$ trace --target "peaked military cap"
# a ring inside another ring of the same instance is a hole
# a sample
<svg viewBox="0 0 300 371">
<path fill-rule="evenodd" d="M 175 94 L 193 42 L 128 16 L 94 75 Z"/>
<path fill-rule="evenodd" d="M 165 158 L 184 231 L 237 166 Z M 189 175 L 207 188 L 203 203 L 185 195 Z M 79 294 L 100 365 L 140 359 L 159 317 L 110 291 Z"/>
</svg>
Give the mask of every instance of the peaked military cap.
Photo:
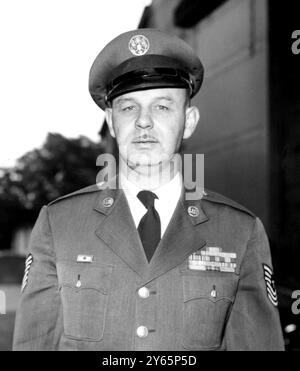
<svg viewBox="0 0 300 371">
<path fill-rule="evenodd" d="M 100 108 L 105 109 L 110 103 L 115 98 L 126 93 L 141 90 L 172 87 L 189 89 L 191 98 L 198 92 L 203 82 L 204 70 L 202 63 L 191 47 L 185 42 L 177 37 L 155 29 L 138 29 L 121 34 L 106 45 L 96 58 L 91 68 L 89 78 L 89 90 L 93 99 Z"/>
</svg>

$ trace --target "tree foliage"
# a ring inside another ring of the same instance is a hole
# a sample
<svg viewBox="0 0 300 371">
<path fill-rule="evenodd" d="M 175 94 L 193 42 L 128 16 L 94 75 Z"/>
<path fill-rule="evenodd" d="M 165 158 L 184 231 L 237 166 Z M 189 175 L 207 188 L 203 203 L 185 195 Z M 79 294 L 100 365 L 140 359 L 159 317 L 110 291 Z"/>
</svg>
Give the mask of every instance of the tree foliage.
<svg viewBox="0 0 300 371">
<path fill-rule="evenodd" d="M 39 211 L 42 206 L 59 197 L 91 184 L 95 183 L 97 174 L 96 160 L 99 155 L 105 151 L 101 144 L 93 142 L 85 137 L 80 137 L 76 139 L 68 139 L 59 134 L 48 134 L 45 144 L 41 148 L 33 150 L 27 153 L 18 160 L 14 168 L 0 169 L 0 249 L 5 249 L 9 248 L 12 232 L 21 225 L 27 224 L 32 225 L 37 217 Z"/>
</svg>

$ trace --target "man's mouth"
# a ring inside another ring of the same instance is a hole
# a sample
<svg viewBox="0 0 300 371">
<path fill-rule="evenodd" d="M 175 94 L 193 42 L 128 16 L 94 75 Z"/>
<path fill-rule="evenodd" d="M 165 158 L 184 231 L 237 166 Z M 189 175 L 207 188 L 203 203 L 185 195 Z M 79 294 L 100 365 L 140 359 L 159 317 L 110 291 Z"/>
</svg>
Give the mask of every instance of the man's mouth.
<svg viewBox="0 0 300 371">
<path fill-rule="evenodd" d="M 156 138 L 149 136 L 139 136 L 141 137 L 134 138 L 133 143 L 138 144 L 154 143 L 158 143 L 158 140 Z"/>
</svg>

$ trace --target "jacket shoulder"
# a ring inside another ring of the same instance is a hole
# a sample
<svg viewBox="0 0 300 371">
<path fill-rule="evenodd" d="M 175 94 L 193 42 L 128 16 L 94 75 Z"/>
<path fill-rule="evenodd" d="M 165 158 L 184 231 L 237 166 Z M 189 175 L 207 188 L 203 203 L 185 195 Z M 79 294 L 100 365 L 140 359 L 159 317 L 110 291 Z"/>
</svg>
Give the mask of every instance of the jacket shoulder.
<svg viewBox="0 0 300 371">
<path fill-rule="evenodd" d="M 90 194 L 101 191 L 101 188 L 96 184 L 89 186 L 78 190 L 69 194 L 62 196 L 54 200 L 47 205 L 47 207 L 58 203 L 64 200 L 70 199 L 71 198 L 78 197 L 84 195 Z"/>
<path fill-rule="evenodd" d="M 256 215 L 251 211 L 245 207 L 234 201 L 233 200 L 222 195 L 212 191 L 206 191 L 205 195 L 203 196 L 202 200 L 217 204 L 233 207 L 231 208 L 238 210 L 247 214 L 256 219 Z"/>
</svg>

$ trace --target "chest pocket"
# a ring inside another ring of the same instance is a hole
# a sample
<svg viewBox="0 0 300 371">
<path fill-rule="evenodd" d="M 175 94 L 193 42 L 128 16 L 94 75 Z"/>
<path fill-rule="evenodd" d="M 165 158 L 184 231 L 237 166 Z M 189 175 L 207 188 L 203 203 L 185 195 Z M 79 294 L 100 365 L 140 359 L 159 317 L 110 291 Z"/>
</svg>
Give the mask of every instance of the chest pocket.
<svg viewBox="0 0 300 371">
<path fill-rule="evenodd" d="M 238 282 L 238 276 L 234 274 L 230 274 L 213 272 L 194 272 L 187 270 L 182 272 L 183 292 L 184 301 L 183 322 L 184 327 L 183 332 L 183 347 L 189 350 L 205 350 L 220 348 L 222 337 L 232 304 L 234 300 Z"/>
<path fill-rule="evenodd" d="M 108 299 L 111 283 L 111 275 L 113 267 L 109 265 L 79 264 L 74 263 L 70 264 L 65 264 L 58 263 L 58 273 L 63 310 L 63 314 L 64 332 L 66 337 L 76 340 L 99 341 L 103 339 L 106 312 L 107 310 Z"/>
</svg>

